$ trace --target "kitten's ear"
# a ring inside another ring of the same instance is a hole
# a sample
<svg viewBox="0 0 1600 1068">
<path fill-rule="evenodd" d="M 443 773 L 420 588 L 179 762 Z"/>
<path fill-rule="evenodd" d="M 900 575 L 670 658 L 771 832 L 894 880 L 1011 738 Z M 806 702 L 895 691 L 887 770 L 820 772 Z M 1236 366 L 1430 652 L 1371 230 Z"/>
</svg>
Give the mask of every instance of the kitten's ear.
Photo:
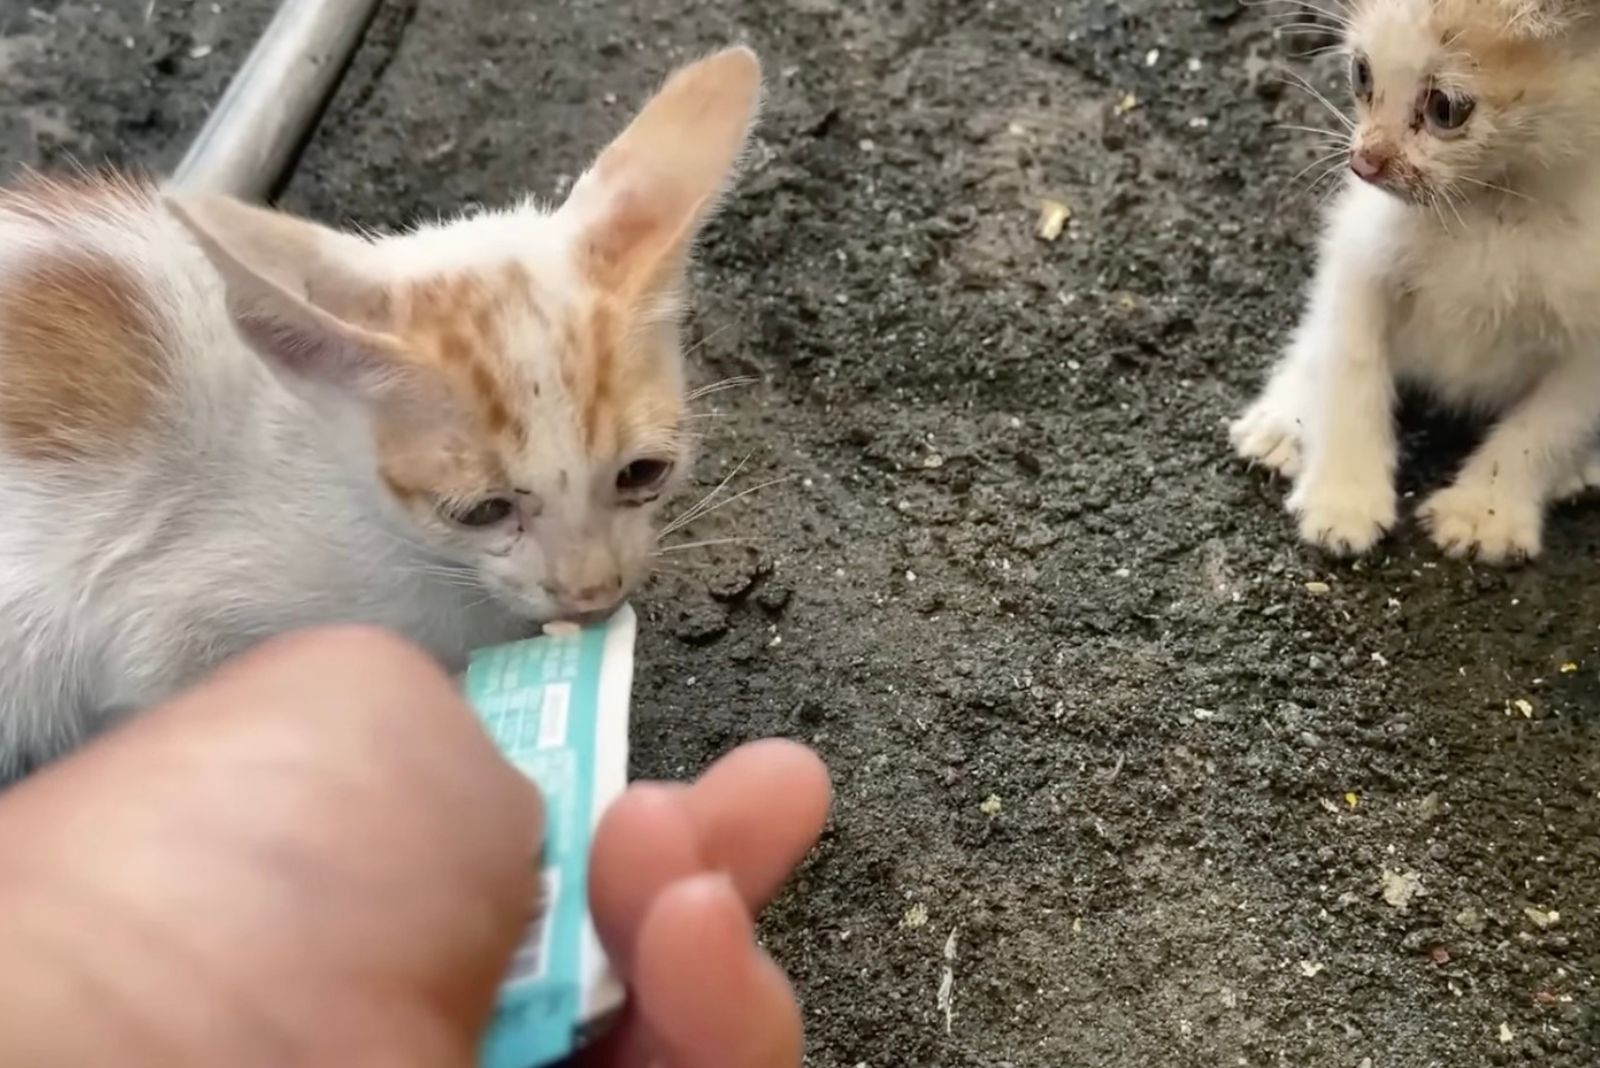
<svg viewBox="0 0 1600 1068">
<path fill-rule="evenodd" d="M 638 294 L 675 286 L 680 277 L 695 235 L 711 213 L 743 150 L 760 102 L 761 76 L 759 61 L 751 49 L 734 46 L 677 71 L 579 181 L 561 211 L 576 216 L 582 231 L 584 267 L 600 284 Z"/>
<path fill-rule="evenodd" d="M 398 383 L 406 368 L 403 345 L 396 338 L 350 321 L 361 309 L 381 306 L 382 287 L 364 276 L 360 265 L 365 242 L 309 222 L 216 195 L 167 195 L 165 202 L 170 213 L 186 227 L 222 278 L 228 309 L 242 337 L 276 370 L 296 380 L 328 385 L 375 399 Z"/>
</svg>

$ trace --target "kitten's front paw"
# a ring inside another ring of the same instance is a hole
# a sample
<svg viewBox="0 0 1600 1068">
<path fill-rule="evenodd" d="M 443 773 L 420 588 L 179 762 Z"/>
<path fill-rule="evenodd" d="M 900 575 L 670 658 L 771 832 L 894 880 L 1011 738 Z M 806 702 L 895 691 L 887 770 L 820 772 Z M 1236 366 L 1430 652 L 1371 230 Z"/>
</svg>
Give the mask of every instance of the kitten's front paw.
<svg viewBox="0 0 1600 1068">
<path fill-rule="evenodd" d="M 1479 560 L 1494 564 L 1515 562 L 1536 557 L 1541 549 L 1543 509 L 1539 501 L 1464 479 L 1432 495 L 1417 513 L 1436 545 L 1449 555 L 1455 557 L 1475 556 Z"/>
<path fill-rule="evenodd" d="M 1298 420 L 1290 413 L 1281 410 L 1269 394 L 1259 399 L 1242 415 L 1230 424 L 1229 437 L 1237 455 L 1253 464 L 1258 463 L 1287 478 L 1294 479 L 1301 469 L 1301 452 Z"/>
<path fill-rule="evenodd" d="M 1385 480 L 1354 482 L 1319 481 L 1314 484 L 1301 483 L 1288 498 L 1288 510 L 1297 517 L 1300 537 L 1308 543 L 1340 556 L 1359 555 L 1371 549 L 1395 523 L 1397 515 L 1394 491 Z"/>
</svg>

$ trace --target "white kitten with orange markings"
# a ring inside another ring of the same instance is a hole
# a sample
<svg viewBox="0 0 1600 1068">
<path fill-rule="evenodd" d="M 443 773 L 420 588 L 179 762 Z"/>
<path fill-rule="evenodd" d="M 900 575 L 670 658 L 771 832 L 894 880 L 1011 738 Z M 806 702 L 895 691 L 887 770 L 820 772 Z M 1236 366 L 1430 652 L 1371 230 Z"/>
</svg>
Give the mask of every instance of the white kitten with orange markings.
<svg viewBox="0 0 1600 1068">
<path fill-rule="evenodd" d="M 1417 515 L 1446 552 L 1497 562 L 1537 555 L 1548 503 L 1600 480 L 1593 446 L 1600 431 L 1600 6 L 1583 0 L 1334 0 L 1341 3 L 1357 122 L 1346 123 L 1352 176 L 1332 211 L 1306 316 L 1262 396 L 1231 428 L 1237 452 L 1295 479 L 1288 503 L 1304 540 L 1341 554 L 1369 550 L 1396 521 L 1396 384 L 1414 384 L 1448 405 L 1499 417 L 1451 485 L 1428 498 Z"/>
<path fill-rule="evenodd" d="M 688 462 L 679 313 L 690 245 L 732 173 L 758 106 L 761 73 L 752 52 L 732 48 L 676 73 L 552 213 L 529 204 L 384 237 L 354 236 L 225 199 L 189 197 L 122 180 L 32 181 L 0 194 L 0 696 L 0 775 L 62 750 L 111 714 L 157 701 L 252 642 L 296 626 L 345 621 L 387 625 L 458 664 L 471 646 L 524 634 L 533 622 L 609 611 L 646 575 L 656 550 L 655 514 Z"/>
</svg>

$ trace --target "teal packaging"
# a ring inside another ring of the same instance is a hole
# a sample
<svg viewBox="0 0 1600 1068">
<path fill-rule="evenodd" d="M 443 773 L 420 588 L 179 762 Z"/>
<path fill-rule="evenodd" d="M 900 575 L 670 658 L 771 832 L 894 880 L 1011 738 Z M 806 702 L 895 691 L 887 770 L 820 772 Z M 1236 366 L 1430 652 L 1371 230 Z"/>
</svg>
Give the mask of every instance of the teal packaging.
<svg viewBox="0 0 1600 1068">
<path fill-rule="evenodd" d="M 546 811 L 541 903 L 500 990 L 496 1009 L 480 1049 L 479 1068 L 538 1068 L 571 1055 L 588 1031 L 622 1004 L 623 992 L 605 960 L 587 908 L 587 860 L 593 832 L 605 809 L 625 788 L 629 709 L 636 619 L 626 604 L 603 623 L 587 627 L 552 624 L 537 638 L 478 650 L 471 656 L 464 682 L 464 693 L 504 756 L 540 787 Z"/>
</svg>

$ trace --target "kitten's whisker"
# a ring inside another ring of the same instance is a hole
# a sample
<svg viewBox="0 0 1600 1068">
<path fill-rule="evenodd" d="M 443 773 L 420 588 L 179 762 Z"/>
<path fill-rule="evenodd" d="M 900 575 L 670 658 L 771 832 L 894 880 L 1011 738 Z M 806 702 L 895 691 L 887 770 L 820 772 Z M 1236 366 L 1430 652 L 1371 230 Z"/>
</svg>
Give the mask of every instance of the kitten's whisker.
<svg viewBox="0 0 1600 1068">
<path fill-rule="evenodd" d="M 1352 24 L 1347 21 L 1324 15 L 1319 11 L 1303 8 L 1276 12 L 1269 16 L 1273 24 L 1273 33 L 1278 34 L 1286 31 L 1290 34 L 1323 35 L 1337 35 L 1341 36 L 1351 30 Z"/>
<path fill-rule="evenodd" d="M 1290 179 L 1290 184 L 1292 188 L 1304 177 L 1319 166 L 1325 168 L 1313 181 L 1306 185 L 1306 189 L 1313 189 L 1328 173 L 1328 165 L 1339 166 L 1345 166 L 1341 158 L 1345 151 L 1341 149 L 1337 152 L 1331 152 L 1318 160 L 1313 160 L 1301 169 L 1300 173 Z M 1338 159 L 1338 163 L 1333 162 Z"/>
<path fill-rule="evenodd" d="M 1282 73 L 1288 83 L 1297 86 L 1311 95 L 1313 99 L 1319 103 L 1347 130 L 1354 134 L 1356 127 L 1354 121 L 1347 116 L 1308 80 L 1295 71 L 1285 69 Z"/>
<path fill-rule="evenodd" d="M 665 525 L 660 536 L 665 535 L 688 524 L 700 515 L 746 466 L 753 453 L 747 453 L 724 478 L 692 506 L 679 516 Z"/>
<path fill-rule="evenodd" d="M 1321 136 L 1325 139 L 1337 140 L 1341 143 L 1348 143 L 1348 133 L 1328 129 L 1292 123 L 1275 123 L 1274 128 L 1307 133 Z"/>
<path fill-rule="evenodd" d="M 739 537 L 708 539 L 668 546 L 657 550 L 655 556 L 660 557 L 668 554 L 727 544 L 751 544 L 751 539 Z"/>
<path fill-rule="evenodd" d="M 1451 190 L 1445 189 L 1444 195 L 1445 202 L 1455 216 L 1458 223 L 1464 231 L 1467 227 L 1467 223 L 1461 213 L 1459 204 Z"/>
<path fill-rule="evenodd" d="M 1317 22 L 1296 22 L 1281 24 L 1275 28 L 1275 32 L 1287 36 L 1325 36 L 1337 33 L 1337 27 Z M 1344 47 L 1343 41 L 1335 43 L 1332 47 Z"/>
<path fill-rule="evenodd" d="M 693 521 L 708 507 L 710 503 L 745 467 L 753 455 L 753 452 L 745 455 L 737 464 L 734 469 L 706 494 L 677 517 L 667 522 L 658 535 L 659 539 Z"/>
<path fill-rule="evenodd" d="M 685 396 L 686 402 L 693 402 L 710 395 L 730 389 L 751 385 L 759 381 L 756 376 L 742 375 L 732 377 L 708 384 L 689 391 Z"/>
<path fill-rule="evenodd" d="M 1345 163 L 1341 160 L 1326 168 L 1312 181 L 1306 186 L 1305 191 L 1308 196 L 1316 193 L 1319 188 L 1332 176 L 1340 175 L 1345 169 Z M 1327 202 L 1341 187 L 1340 182 L 1336 180 L 1328 184 L 1318 201 L 1318 208 L 1325 206 Z"/>
<path fill-rule="evenodd" d="M 461 588 L 472 589 L 483 589 L 482 584 L 476 580 L 468 573 L 412 568 L 411 573 Z"/>
<path fill-rule="evenodd" d="M 694 518 L 698 519 L 727 506 L 751 494 L 763 489 L 792 480 L 796 476 L 786 475 L 763 482 L 747 488 L 704 509 Z"/>
<path fill-rule="evenodd" d="M 1306 50 L 1292 53 L 1294 58 L 1305 59 L 1315 59 L 1326 55 L 1347 52 L 1347 47 L 1342 41 Z"/>
<path fill-rule="evenodd" d="M 1275 18 L 1295 17 L 1303 13 L 1310 13 L 1323 16 L 1339 26 L 1347 28 L 1352 24 L 1349 7 L 1340 0 L 1334 0 L 1339 3 L 1340 11 L 1335 11 L 1309 0 L 1277 0 L 1289 9 L 1271 15 Z M 1272 6 L 1274 0 L 1245 0 L 1245 6 Z"/>
<path fill-rule="evenodd" d="M 1429 191 L 1423 202 L 1428 211 L 1436 220 L 1442 229 L 1448 234 L 1451 230 L 1439 209 L 1436 195 Z"/>
<path fill-rule="evenodd" d="M 421 563 L 428 563 L 446 566 L 439 562 L 440 555 L 437 549 L 424 543 L 410 538 L 396 531 L 380 527 L 376 528 L 377 532 L 388 538 L 396 544 L 404 548 L 412 550 L 420 554 L 425 558 Z"/>
<path fill-rule="evenodd" d="M 1462 181 L 1492 191 L 1500 193 L 1520 199 L 1532 204 L 1538 203 L 1534 198 L 1505 186 L 1465 176 L 1457 175 L 1454 180 Z"/>
<path fill-rule="evenodd" d="M 682 358 L 686 359 L 701 349 L 713 340 L 732 329 L 734 323 L 728 323 L 711 331 L 683 352 Z"/>
<path fill-rule="evenodd" d="M 1312 181 L 1304 186 L 1304 192 L 1309 193 L 1313 192 L 1318 184 L 1333 170 L 1342 168 L 1345 149 L 1341 148 L 1336 151 L 1328 153 L 1313 161 L 1289 179 L 1288 188 L 1279 198 L 1279 205 L 1282 201 L 1282 196 L 1295 189 L 1300 179 L 1309 172 L 1320 165 L 1327 164 L 1331 161 L 1338 160 L 1332 167 L 1327 168 Z"/>
</svg>

